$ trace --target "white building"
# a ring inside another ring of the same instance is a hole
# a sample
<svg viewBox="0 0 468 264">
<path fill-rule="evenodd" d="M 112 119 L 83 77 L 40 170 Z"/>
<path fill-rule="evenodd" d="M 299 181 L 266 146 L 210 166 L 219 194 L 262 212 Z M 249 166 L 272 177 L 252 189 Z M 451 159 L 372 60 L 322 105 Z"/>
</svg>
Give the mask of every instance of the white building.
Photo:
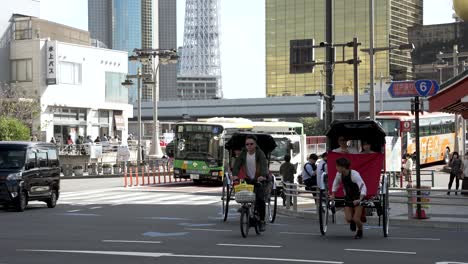
<svg viewBox="0 0 468 264">
<path fill-rule="evenodd" d="M 10 49 L 10 83 L 16 83 L 17 89 L 24 89 L 28 98 L 36 98 L 40 99 L 41 111 L 40 115 L 33 126 L 33 132 L 40 136 L 41 140 L 50 140 L 53 136 L 59 141 L 64 142 L 69 135 L 75 140 L 79 136 L 94 138 L 104 136 L 118 136 L 125 142 L 128 135 L 128 118 L 133 116 L 132 105 L 128 104 L 128 90 L 120 84 L 125 79 L 128 69 L 128 56 L 126 52 L 98 48 L 83 44 L 83 38 L 79 39 L 79 44 L 70 43 L 42 38 L 40 34 L 34 35 L 30 38 L 14 39 L 9 43 Z M 49 26 L 56 26 L 59 34 L 68 29 L 70 34 L 80 33 L 79 30 L 73 29 L 51 22 Z M 44 20 L 23 17 L 16 20 L 27 19 L 33 22 L 29 23 L 34 28 L 35 21 L 43 24 Z M 14 36 L 22 35 L 13 32 Z"/>
</svg>

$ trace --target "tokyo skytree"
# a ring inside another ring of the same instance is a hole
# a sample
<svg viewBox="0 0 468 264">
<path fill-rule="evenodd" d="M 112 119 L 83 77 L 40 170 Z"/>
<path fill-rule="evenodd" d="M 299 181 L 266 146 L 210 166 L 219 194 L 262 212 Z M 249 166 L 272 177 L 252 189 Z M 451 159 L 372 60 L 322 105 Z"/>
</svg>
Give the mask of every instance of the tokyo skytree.
<svg viewBox="0 0 468 264">
<path fill-rule="evenodd" d="M 220 20 L 220 0 L 186 0 L 184 35 L 183 47 L 181 52 L 180 67 L 180 71 L 178 79 L 178 90 L 179 96 L 183 99 L 209 99 L 222 97 L 221 78 L 221 69 L 219 40 L 220 38 L 219 28 Z"/>
</svg>

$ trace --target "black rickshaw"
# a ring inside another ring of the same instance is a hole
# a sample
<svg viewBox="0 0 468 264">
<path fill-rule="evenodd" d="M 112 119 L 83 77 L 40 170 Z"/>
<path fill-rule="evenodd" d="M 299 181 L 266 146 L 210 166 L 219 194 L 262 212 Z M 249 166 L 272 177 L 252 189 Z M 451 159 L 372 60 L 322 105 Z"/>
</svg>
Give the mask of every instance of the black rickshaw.
<svg viewBox="0 0 468 264">
<path fill-rule="evenodd" d="M 379 123 L 371 120 L 352 120 L 348 121 L 334 121 L 330 127 L 326 134 L 328 142 L 328 173 L 318 178 L 320 191 L 318 209 L 320 228 L 322 235 L 326 234 L 330 213 L 333 222 L 335 222 L 335 213 L 337 209 L 344 207 L 344 195 L 341 189 L 339 190 L 334 201 L 330 201 L 329 197 L 334 180 L 336 176 L 336 170 L 335 163 L 338 158 L 345 157 L 353 160 L 351 168 L 360 173 L 367 187 L 367 195 L 361 204 L 366 212 L 371 213 L 376 212 L 379 218 L 379 223 L 383 228 L 383 234 L 387 238 L 389 230 L 389 178 L 385 172 L 385 132 Z M 348 154 L 338 153 L 333 150 L 339 147 L 338 142 L 338 137 L 344 137 L 355 145 L 350 146 L 356 150 L 357 154 Z M 362 154 L 360 142 L 363 141 L 370 143 L 372 154 Z"/>
</svg>

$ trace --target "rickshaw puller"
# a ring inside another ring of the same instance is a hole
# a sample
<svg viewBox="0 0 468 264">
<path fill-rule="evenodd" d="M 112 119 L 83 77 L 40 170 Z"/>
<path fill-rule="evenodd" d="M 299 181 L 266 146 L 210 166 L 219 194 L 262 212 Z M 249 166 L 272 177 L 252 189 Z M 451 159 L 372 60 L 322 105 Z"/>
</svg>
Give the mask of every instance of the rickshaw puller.
<svg viewBox="0 0 468 264">
<path fill-rule="evenodd" d="M 335 199 L 335 194 L 341 184 L 342 184 L 345 195 L 344 199 L 345 203 L 345 207 L 344 209 L 346 222 L 350 223 L 350 231 L 356 231 L 357 226 L 357 232 L 355 236 L 356 240 L 362 238 L 363 234 L 363 225 L 361 218 L 363 211 L 363 206 L 359 204 L 365 197 L 367 193 L 367 188 L 358 171 L 349 169 L 351 164 L 349 160 L 345 158 L 340 158 L 336 160 L 337 174 L 333 183 L 331 199 Z"/>
</svg>

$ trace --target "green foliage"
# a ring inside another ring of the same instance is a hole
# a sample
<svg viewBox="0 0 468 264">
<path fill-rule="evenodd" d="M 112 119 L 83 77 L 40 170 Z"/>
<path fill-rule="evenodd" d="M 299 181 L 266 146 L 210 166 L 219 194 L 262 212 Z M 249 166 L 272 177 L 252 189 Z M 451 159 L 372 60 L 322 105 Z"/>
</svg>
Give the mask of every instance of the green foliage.
<svg viewBox="0 0 468 264">
<path fill-rule="evenodd" d="M 17 119 L 8 117 L 0 117 L 0 141 L 25 141 L 30 139 L 30 130 L 24 123 Z"/>
<path fill-rule="evenodd" d="M 314 117 L 308 117 L 306 118 L 302 118 L 298 121 L 301 122 L 304 126 L 304 131 L 307 136 L 320 136 L 325 134 L 324 122 Z"/>
<path fill-rule="evenodd" d="M 32 129 L 32 125 L 33 119 L 40 115 L 40 105 L 39 100 L 34 98 L 27 94 L 23 88 L 15 84 L 11 84 L 0 82 L 0 117 L 9 117 L 17 119 L 21 121 Z"/>
</svg>

